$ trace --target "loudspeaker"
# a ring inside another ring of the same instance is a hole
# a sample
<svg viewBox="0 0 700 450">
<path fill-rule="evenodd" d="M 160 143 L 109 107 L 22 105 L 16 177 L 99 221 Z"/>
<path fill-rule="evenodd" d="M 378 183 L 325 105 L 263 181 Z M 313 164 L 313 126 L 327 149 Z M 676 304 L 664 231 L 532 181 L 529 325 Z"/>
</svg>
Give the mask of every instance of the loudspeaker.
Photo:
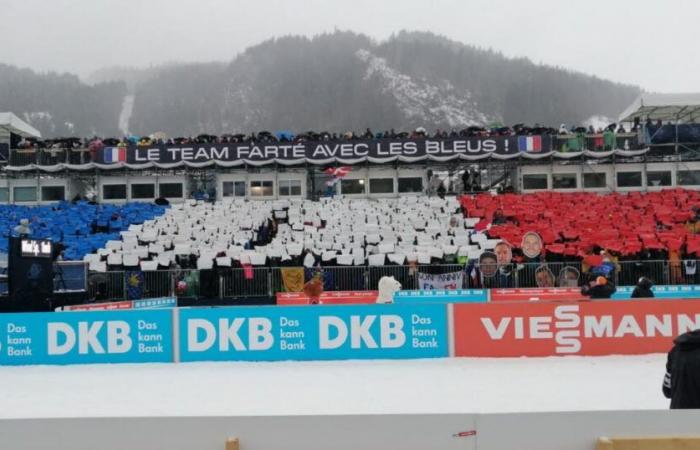
<svg viewBox="0 0 700 450">
<path fill-rule="evenodd" d="M 21 247 L 22 238 L 10 236 L 8 260 L 8 283 L 10 300 L 20 309 L 26 311 L 48 310 L 50 306 L 50 299 L 53 294 L 53 257 L 34 257 L 22 256 Z"/>
</svg>

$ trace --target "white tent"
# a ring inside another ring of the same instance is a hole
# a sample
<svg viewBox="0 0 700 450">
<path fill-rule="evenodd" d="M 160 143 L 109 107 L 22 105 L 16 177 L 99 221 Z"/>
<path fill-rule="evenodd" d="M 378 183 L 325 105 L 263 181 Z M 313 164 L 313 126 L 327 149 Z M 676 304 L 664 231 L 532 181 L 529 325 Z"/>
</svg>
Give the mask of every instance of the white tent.
<svg viewBox="0 0 700 450">
<path fill-rule="evenodd" d="M 41 137 L 41 133 L 30 125 L 19 118 L 14 114 L 10 112 L 0 112 L 0 131 L 2 131 L 19 135 L 23 137 L 30 137 L 39 138 Z"/>
<path fill-rule="evenodd" d="M 665 94 L 643 93 L 620 115 L 619 122 L 633 122 L 637 117 L 642 123 L 648 118 L 654 121 L 658 120 L 667 121 L 693 122 L 700 118 L 700 93 L 681 93 Z"/>
</svg>

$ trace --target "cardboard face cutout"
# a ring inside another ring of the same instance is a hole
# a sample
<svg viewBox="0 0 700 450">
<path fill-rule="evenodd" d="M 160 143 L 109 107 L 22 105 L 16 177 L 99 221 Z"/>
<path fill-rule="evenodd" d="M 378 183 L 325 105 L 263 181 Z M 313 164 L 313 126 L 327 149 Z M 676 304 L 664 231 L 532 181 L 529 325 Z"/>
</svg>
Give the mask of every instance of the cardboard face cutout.
<svg viewBox="0 0 700 450">
<path fill-rule="evenodd" d="M 479 268 L 483 277 L 489 278 L 493 277 L 496 273 L 498 267 L 497 258 L 496 254 L 492 252 L 485 252 L 480 255 L 479 262 Z"/>
<path fill-rule="evenodd" d="M 522 250 L 524 255 L 529 258 L 533 259 L 538 257 L 542 251 L 543 245 L 541 237 L 535 232 L 527 232 L 523 237 L 521 245 Z"/>
<path fill-rule="evenodd" d="M 555 287 L 555 279 L 554 275 L 551 271 L 547 265 L 541 265 L 536 269 L 535 273 L 535 277 L 536 285 L 541 288 L 548 288 Z"/>
<path fill-rule="evenodd" d="M 558 283 L 559 287 L 579 287 L 579 282 L 580 274 L 579 270 L 574 267 L 570 266 L 565 266 L 560 272 L 558 278 Z"/>
<path fill-rule="evenodd" d="M 511 264 L 512 258 L 512 249 L 510 245 L 506 242 L 500 242 L 495 246 L 494 251 L 497 258 L 497 264 L 499 268 L 506 266 Z"/>
</svg>

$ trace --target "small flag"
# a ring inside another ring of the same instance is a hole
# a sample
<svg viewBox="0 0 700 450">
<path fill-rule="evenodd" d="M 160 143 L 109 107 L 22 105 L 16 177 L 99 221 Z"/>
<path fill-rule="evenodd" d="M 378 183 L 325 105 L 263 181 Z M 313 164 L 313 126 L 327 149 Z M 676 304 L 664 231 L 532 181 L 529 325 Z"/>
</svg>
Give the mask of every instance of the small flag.
<svg viewBox="0 0 700 450">
<path fill-rule="evenodd" d="M 518 139 L 518 147 L 519 151 L 524 152 L 540 152 L 542 149 L 542 145 L 541 136 L 519 136 Z"/>
<path fill-rule="evenodd" d="M 352 171 L 352 167 L 348 166 L 340 166 L 342 167 L 332 168 L 328 168 L 324 170 L 324 173 L 331 176 L 341 178 L 345 176 L 350 172 Z"/>
<path fill-rule="evenodd" d="M 348 166 L 342 166 L 337 168 L 328 168 L 324 170 L 324 173 L 333 177 L 333 178 L 327 181 L 326 184 L 328 186 L 334 186 L 337 182 L 348 174 L 352 171 L 352 167 Z"/>
<path fill-rule="evenodd" d="M 103 150 L 103 158 L 105 163 L 126 162 L 126 147 L 105 147 Z"/>
</svg>

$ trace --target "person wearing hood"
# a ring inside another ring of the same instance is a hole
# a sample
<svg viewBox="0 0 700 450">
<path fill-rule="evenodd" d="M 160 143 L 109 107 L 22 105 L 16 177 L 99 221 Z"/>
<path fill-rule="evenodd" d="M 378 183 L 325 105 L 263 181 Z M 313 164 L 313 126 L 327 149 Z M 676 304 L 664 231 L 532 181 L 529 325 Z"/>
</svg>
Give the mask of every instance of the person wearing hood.
<svg viewBox="0 0 700 450">
<path fill-rule="evenodd" d="M 654 294 L 651 289 L 653 285 L 652 281 L 645 277 L 641 277 L 638 282 L 633 291 L 630 298 L 654 298 Z"/>
<path fill-rule="evenodd" d="M 677 337 L 674 341 L 674 346 L 668 354 L 666 366 L 666 371 L 663 382 L 662 390 L 665 397 L 671 400 L 670 409 L 695 409 L 700 408 L 700 329 L 692 331 L 687 332 Z"/>
<path fill-rule="evenodd" d="M 591 280 L 588 284 L 583 286 L 581 290 L 581 294 L 589 297 L 592 299 L 610 299 L 612 295 L 616 290 L 612 284 L 608 282 L 607 278 L 603 276 L 599 276 L 593 280 Z"/>
</svg>

